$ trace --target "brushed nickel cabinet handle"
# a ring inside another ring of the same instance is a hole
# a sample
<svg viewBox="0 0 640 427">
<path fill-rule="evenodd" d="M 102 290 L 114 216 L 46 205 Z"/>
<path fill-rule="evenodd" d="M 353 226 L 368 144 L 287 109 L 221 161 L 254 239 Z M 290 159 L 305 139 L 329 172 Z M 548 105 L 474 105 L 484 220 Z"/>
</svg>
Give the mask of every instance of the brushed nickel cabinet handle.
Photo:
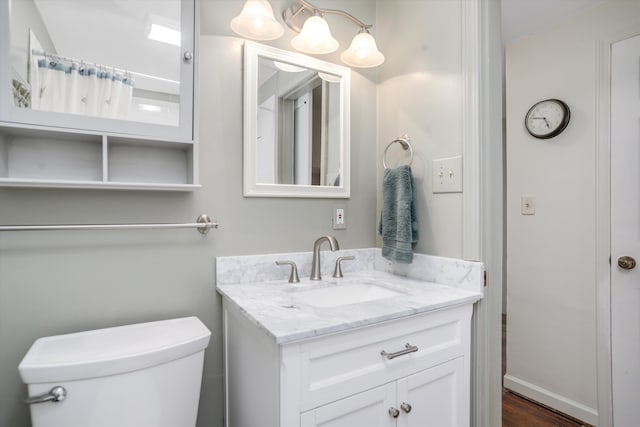
<svg viewBox="0 0 640 427">
<path fill-rule="evenodd" d="M 417 346 L 412 346 L 411 344 L 407 343 L 405 344 L 405 348 L 406 349 L 391 353 L 388 353 L 384 350 L 381 351 L 381 356 L 385 357 L 390 360 L 400 356 L 419 351 Z"/>
<path fill-rule="evenodd" d="M 406 413 L 410 413 L 412 409 L 412 406 L 409 404 L 405 402 L 403 402 L 400 406 L 402 410 Z"/>
<path fill-rule="evenodd" d="M 398 418 L 399 414 L 400 416 L 400 412 L 397 408 L 391 407 L 390 407 L 388 411 L 389 415 L 393 417 L 394 418 Z"/>
</svg>

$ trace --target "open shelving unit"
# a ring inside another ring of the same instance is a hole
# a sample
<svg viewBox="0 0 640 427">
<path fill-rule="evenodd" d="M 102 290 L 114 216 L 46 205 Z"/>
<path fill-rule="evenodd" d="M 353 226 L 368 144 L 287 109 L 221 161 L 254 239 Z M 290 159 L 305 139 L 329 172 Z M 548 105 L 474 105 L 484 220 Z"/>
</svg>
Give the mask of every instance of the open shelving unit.
<svg viewBox="0 0 640 427">
<path fill-rule="evenodd" d="M 189 191 L 200 187 L 197 180 L 197 143 L 193 141 L 169 140 L 68 129 L 64 129 L 0 122 L 0 186 L 23 187 L 137 189 L 177 191 Z"/>
</svg>

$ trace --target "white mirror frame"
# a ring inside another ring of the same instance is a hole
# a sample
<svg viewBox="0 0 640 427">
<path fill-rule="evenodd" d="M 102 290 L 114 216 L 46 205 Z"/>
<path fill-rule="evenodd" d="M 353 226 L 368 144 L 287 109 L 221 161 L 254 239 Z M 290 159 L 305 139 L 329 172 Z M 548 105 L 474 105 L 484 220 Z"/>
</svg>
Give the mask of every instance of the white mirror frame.
<svg viewBox="0 0 640 427">
<path fill-rule="evenodd" d="M 313 198 L 350 198 L 350 69 L 342 66 L 324 61 L 301 54 L 284 50 L 248 41 L 244 42 L 244 86 L 243 147 L 244 197 L 290 197 Z M 256 154 L 255 143 L 257 135 L 258 99 L 258 57 L 264 57 L 279 61 L 297 65 L 307 68 L 340 76 L 340 104 L 341 108 L 340 123 L 340 140 L 341 186 L 329 186 L 280 184 L 261 184 L 256 182 Z"/>
</svg>

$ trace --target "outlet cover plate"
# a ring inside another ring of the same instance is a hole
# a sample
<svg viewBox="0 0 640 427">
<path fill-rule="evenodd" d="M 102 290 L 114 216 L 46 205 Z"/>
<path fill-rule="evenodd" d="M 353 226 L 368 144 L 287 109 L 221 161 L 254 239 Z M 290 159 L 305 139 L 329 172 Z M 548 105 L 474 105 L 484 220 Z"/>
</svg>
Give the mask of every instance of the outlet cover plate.
<svg viewBox="0 0 640 427">
<path fill-rule="evenodd" d="M 346 210 L 344 206 L 333 206 L 332 229 L 336 230 L 346 229 Z"/>
</svg>

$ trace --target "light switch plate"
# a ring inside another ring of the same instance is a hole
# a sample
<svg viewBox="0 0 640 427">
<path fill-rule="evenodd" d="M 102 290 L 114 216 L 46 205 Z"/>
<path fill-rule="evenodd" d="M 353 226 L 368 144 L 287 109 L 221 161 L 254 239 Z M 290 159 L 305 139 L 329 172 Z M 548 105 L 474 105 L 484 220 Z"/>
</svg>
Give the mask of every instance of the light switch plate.
<svg viewBox="0 0 640 427">
<path fill-rule="evenodd" d="M 433 160 L 432 177 L 432 185 L 433 193 L 456 193 L 463 192 L 462 173 L 462 156 L 455 156 L 457 157 L 443 158 Z"/>
<path fill-rule="evenodd" d="M 524 215 L 535 215 L 535 196 L 529 196 L 531 195 L 523 196 L 525 195 L 521 196 L 521 214 Z"/>
</svg>

